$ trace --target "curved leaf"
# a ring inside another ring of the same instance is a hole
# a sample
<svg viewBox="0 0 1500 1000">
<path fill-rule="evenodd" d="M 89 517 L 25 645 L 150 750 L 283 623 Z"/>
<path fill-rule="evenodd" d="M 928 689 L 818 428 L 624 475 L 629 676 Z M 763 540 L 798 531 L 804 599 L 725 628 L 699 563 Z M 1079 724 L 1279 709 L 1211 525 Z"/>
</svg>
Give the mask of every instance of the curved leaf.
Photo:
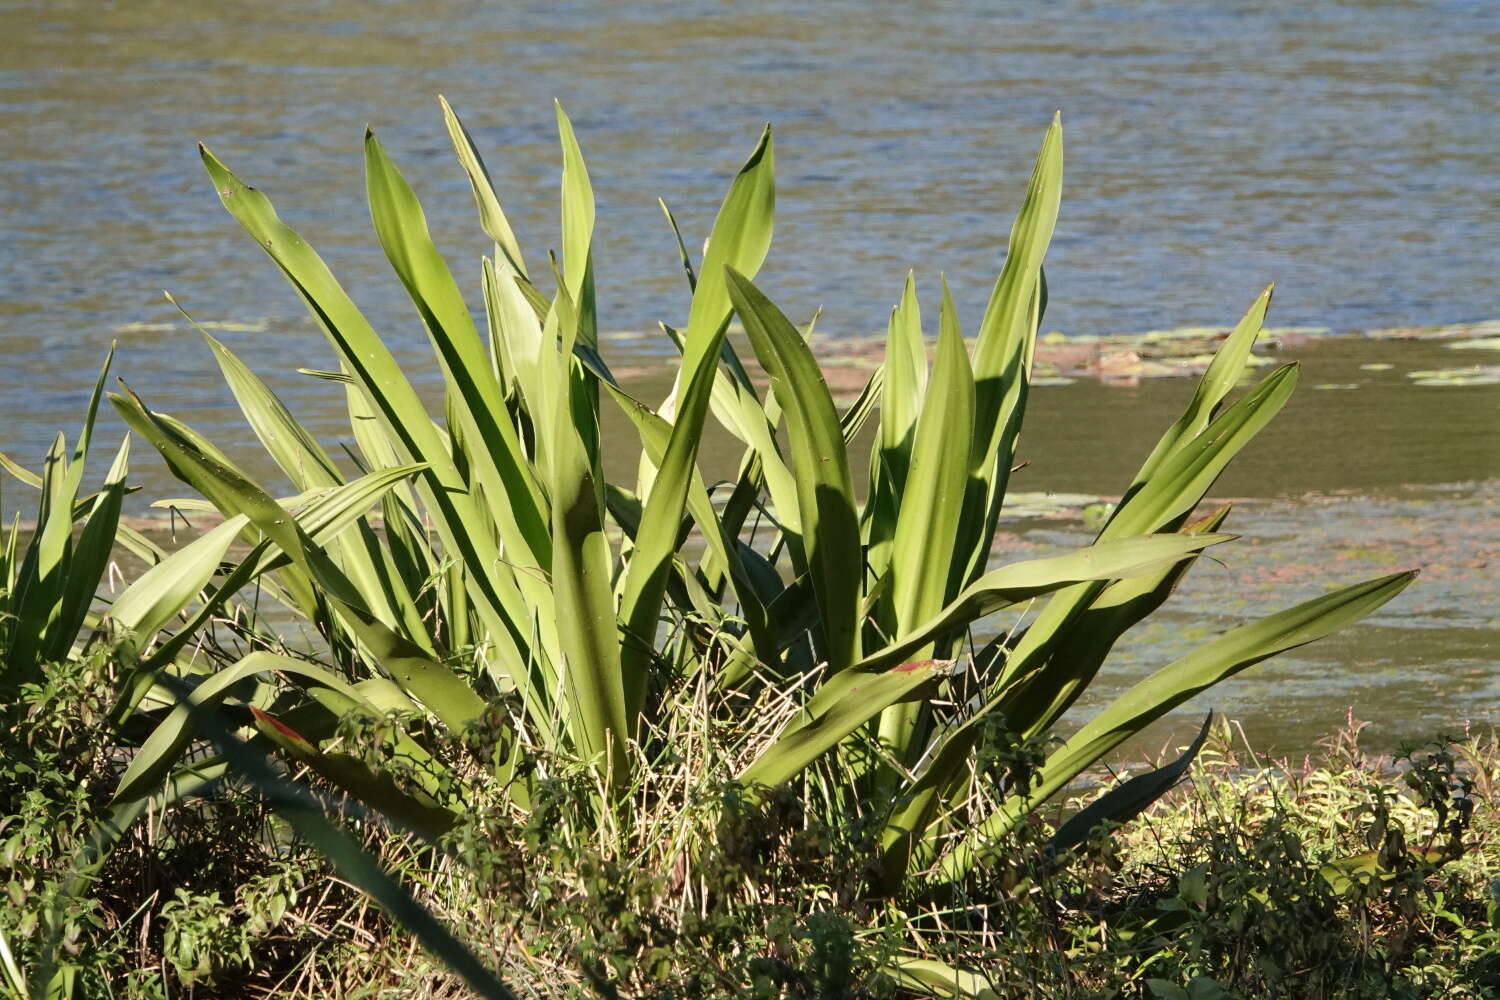
<svg viewBox="0 0 1500 1000">
<path fill-rule="evenodd" d="M 797 475 L 797 497 L 802 520 L 802 539 L 820 610 L 821 651 L 835 674 L 859 659 L 859 595 L 863 573 L 860 531 L 854 507 L 852 483 L 840 421 L 819 366 L 795 326 L 745 277 L 730 267 L 726 271 L 729 294 L 763 368 L 767 371 L 785 410 Z"/>
<path fill-rule="evenodd" d="M 133 394 L 110 397 L 127 423 L 153 443 L 186 480 L 222 509 L 242 512 L 319 586 L 320 596 L 328 602 L 386 672 L 413 693 L 448 725 L 460 730 L 484 712 L 485 705 L 466 682 L 419 647 L 374 618 L 344 574 L 286 511 L 258 486 L 201 452 L 176 435 Z"/>
<path fill-rule="evenodd" d="M 1232 540 L 1235 536 L 1223 534 L 1161 534 L 1100 543 L 1062 555 L 1020 562 L 989 572 L 969 586 L 938 614 L 856 663 L 857 670 L 877 670 L 901 660 L 931 642 L 1001 608 L 1084 581 L 1106 581 L 1133 576 L 1207 547 Z"/>
<path fill-rule="evenodd" d="M 1405 589 L 1417 575 L 1412 571 L 1374 579 L 1345 588 L 1227 632 L 1217 640 L 1167 665 L 1132 687 L 1082 727 L 1048 758 L 1038 775 L 1038 783 L 1024 795 L 1018 795 L 978 826 L 942 861 L 942 871 L 949 880 L 962 877 L 989 844 L 1009 831 L 1030 811 L 1056 793 L 1091 764 L 1168 711 L 1216 683 L 1274 655 L 1319 639 L 1368 615 Z"/>
<path fill-rule="evenodd" d="M 1198 734 L 1181 755 L 1170 763 L 1129 779 L 1108 791 L 1065 821 L 1048 841 L 1048 848 L 1055 852 L 1070 850 L 1087 840 L 1094 829 L 1105 823 L 1122 824 L 1136 817 L 1175 785 L 1186 772 L 1202 747 L 1212 727 L 1213 715 L 1210 711 Z"/>
<path fill-rule="evenodd" d="M 479 212 L 482 227 L 499 248 L 514 272 L 524 277 L 527 273 L 519 244 L 495 192 L 488 170 L 469 133 L 445 97 L 438 95 L 451 141 L 470 182 Z"/>
<path fill-rule="evenodd" d="M 911 695 L 923 686 L 950 672 L 954 661 L 929 660 L 903 664 L 879 673 L 848 671 L 842 673 L 837 697 L 821 697 L 815 707 L 812 703 L 736 779 L 749 786 L 774 787 L 794 776 L 823 754 L 889 706 Z"/>
<path fill-rule="evenodd" d="M 263 652 L 255 652 L 207 678 L 167 715 L 143 742 L 118 782 L 112 802 L 121 803 L 154 794 L 163 778 L 179 764 L 182 751 L 194 737 L 198 726 L 205 714 L 213 711 L 228 695 L 235 684 L 257 673 L 276 671 L 296 674 L 335 691 L 354 704 L 364 706 L 371 715 L 379 714 L 348 683 L 331 672 L 313 664 Z"/>
</svg>

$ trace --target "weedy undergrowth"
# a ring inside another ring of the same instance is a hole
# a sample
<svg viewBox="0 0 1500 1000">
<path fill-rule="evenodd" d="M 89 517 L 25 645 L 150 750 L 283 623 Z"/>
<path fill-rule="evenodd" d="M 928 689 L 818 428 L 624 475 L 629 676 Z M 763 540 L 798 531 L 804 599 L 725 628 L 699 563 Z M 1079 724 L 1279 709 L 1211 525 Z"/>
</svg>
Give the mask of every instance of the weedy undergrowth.
<svg viewBox="0 0 1500 1000">
<path fill-rule="evenodd" d="M 1091 958 L 1077 965 L 1099 964 L 1091 979 L 1143 982 L 1152 997 L 1426 998 L 1479 998 L 1500 995 L 1500 908 L 1496 902 L 1495 864 L 1500 846 L 1492 789 L 1498 772 L 1493 735 L 1444 736 L 1403 748 L 1394 758 L 1369 755 L 1359 743 L 1360 724 L 1352 722 L 1301 763 L 1265 761 L 1220 732 L 1195 765 L 1195 782 L 1152 810 L 1148 824 L 1130 831 L 1116 849 L 1130 864 L 1096 882 L 1090 907 L 1098 918 Z"/>
</svg>

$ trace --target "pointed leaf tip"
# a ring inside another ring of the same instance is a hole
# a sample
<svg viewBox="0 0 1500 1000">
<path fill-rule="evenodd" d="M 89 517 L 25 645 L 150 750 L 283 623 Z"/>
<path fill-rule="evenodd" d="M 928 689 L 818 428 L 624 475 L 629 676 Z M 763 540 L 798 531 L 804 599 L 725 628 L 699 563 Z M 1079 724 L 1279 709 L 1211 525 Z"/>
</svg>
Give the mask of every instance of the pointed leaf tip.
<svg viewBox="0 0 1500 1000">
<path fill-rule="evenodd" d="M 316 752 L 316 747 L 302 735 L 282 721 L 253 705 L 250 706 L 253 717 L 259 722 L 274 729 L 285 739 L 292 743 L 300 750 L 307 752 Z"/>
</svg>

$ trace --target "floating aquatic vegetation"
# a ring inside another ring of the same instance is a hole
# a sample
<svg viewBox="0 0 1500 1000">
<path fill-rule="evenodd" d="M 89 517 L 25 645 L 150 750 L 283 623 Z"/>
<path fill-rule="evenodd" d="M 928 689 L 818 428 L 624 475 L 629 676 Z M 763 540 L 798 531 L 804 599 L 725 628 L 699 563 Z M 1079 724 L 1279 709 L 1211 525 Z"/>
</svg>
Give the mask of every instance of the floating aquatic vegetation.
<svg viewBox="0 0 1500 1000">
<path fill-rule="evenodd" d="M 1500 350 L 1500 336 L 1495 336 L 1469 339 L 1458 341 L 1448 345 L 1449 349 Z"/>
<path fill-rule="evenodd" d="M 165 332 L 171 331 L 177 328 L 175 324 L 168 323 L 129 322 L 115 326 L 114 332 L 123 334 L 138 333 Z"/>
<path fill-rule="evenodd" d="M 1414 380 L 1413 384 L 1421 386 L 1467 386 L 1500 384 L 1500 366 L 1485 366 L 1476 365 L 1469 366 L 1408 372 L 1408 377 Z"/>
<path fill-rule="evenodd" d="M 1386 340 L 1449 340 L 1500 337 L 1500 320 L 1484 320 L 1479 322 L 1423 326 L 1414 325 L 1385 328 L 1366 331 L 1361 335 L 1371 339 Z"/>
<path fill-rule="evenodd" d="M 1381 363 L 1372 363 L 1362 364 L 1358 367 L 1364 371 L 1386 371 L 1391 369 L 1395 366 L 1389 363 L 1379 362 Z"/>
<path fill-rule="evenodd" d="M 198 325 L 203 329 L 215 331 L 237 333 L 263 333 L 269 329 L 270 322 L 266 317 L 252 321 L 245 322 L 235 321 L 201 321 Z M 188 329 L 188 325 L 169 322 L 141 322 L 120 323 L 113 329 L 118 333 L 145 333 L 168 332 Z"/>
<path fill-rule="evenodd" d="M 1007 521 L 1040 519 L 1045 520 L 1076 520 L 1086 515 L 1087 511 L 1105 508 L 1112 510 L 1115 503 L 1090 494 L 1052 492 L 1012 491 L 1006 496 L 1000 519 Z"/>
</svg>

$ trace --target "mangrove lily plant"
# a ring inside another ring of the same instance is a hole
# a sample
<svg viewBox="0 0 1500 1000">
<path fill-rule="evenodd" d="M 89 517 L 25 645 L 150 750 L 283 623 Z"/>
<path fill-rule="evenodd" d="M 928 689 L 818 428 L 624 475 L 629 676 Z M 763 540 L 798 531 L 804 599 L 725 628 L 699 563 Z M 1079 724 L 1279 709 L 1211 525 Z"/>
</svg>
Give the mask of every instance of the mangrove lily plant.
<svg viewBox="0 0 1500 1000">
<path fill-rule="evenodd" d="M 122 804 L 158 793 L 180 768 L 208 710 L 245 728 L 242 734 L 416 831 L 437 837 L 464 811 L 428 741 L 435 729 L 461 734 L 483 724 L 595 774 L 600 824 L 619 824 L 661 744 L 673 685 L 704 684 L 724 712 L 771 691 L 798 708 L 748 756 L 736 778 L 751 793 L 804 779 L 816 762 L 840 780 L 826 793 L 845 814 L 877 825 L 872 892 L 899 896 L 920 872 L 925 893 L 958 887 L 1019 822 L 1111 750 L 1205 688 L 1263 659 L 1326 635 L 1382 606 L 1412 580 L 1406 573 L 1356 584 L 1231 631 L 1140 681 L 1058 743 L 1027 780 L 983 788 L 975 750 L 999 728 L 1018 744 L 1039 745 L 1092 682 L 1118 638 L 1163 603 L 1203 550 L 1224 542 L 1225 509 L 1193 518 L 1215 478 L 1286 402 L 1298 378 L 1294 364 L 1279 368 L 1232 401 L 1270 300 L 1268 288 L 1223 343 L 1180 419 L 1166 431 L 1089 547 L 1010 564 L 993 548 L 1027 404 L 1034 345 L 1048 295 L 1042 265 L 1059 207 L 1063 161 L 1062 124 L 1048 128 L 993 291 L 973 336 L 966 337 L 945 284 L 938 306 L 933 362 L 912 280 L 891 315 L 884 361 L 854 405 L 839 411 L 807 340 L 754 280 L 772 241 L 774 148 L 768 128 L 732 182 L 698 261 L 676 237 L 690 291 L 684 325 L 663 328 L 681 355 L 671 394 L 655 406 L 618 382 L 601 353 L 593 268 L 594 194 L 571 124 L 558 108 L 563 161 L 560 258 L 525 255 L 469 134 L 445 102 L 446 124 L 495 252 L 481 263 L 483 330 L 431 238 L 418 200 L 373 133 L 364 138 L 366 185 L 376 236 L 423 322 L 443 377 L 442 415 L 431 414 L 395 357 L 306 240 L 206 148 L 201 158 L 224 205 L 290 280 L 334 349 L 338 370 L 318 373 L 346 396 L 354 467 L 343 465 L 225 345 L 203 334 L 242 410 L 296 495 L 278 498 L 200 434 L 126 390 L 110 401 L 225 522 L 153 569 L 199 595 L 189 626 L 252 582 L 322 636 L 312 656 L 266 647 L 212 672 L 176 657 L 176 635 L 141 633 L 125 611 L 152 596 L 141 580 L 109 611 L 137 656 L 121 712 L 173 698 L 173 684 L 192 689 L 143 741 L 117 792 Z M 398 783 L 329 743 L 343 719 L 402 719 L 401 752 L 419 765 Z M 736 479 L 710 487 L 699 474 L 698 454 L 711 418 L 744 449 Z M 626 420 L 641 442 L 634 482 L 605 481 L 600 425 Z M 1103 800 L 1086 820 L 1126 819 L 1181 770 Z M 493 776 L 524 811 L 536 776 L 512 750 Z M 865 428 L 874 438 L 868 471 L 852 465 L 849 445 Z M 1008 608 L 1010 624 L 1037 599 L 1041 610 L 1019 631 L 986 623 Z M 237 540 L 250 555 L 223 562 Z"/>
</svg>

